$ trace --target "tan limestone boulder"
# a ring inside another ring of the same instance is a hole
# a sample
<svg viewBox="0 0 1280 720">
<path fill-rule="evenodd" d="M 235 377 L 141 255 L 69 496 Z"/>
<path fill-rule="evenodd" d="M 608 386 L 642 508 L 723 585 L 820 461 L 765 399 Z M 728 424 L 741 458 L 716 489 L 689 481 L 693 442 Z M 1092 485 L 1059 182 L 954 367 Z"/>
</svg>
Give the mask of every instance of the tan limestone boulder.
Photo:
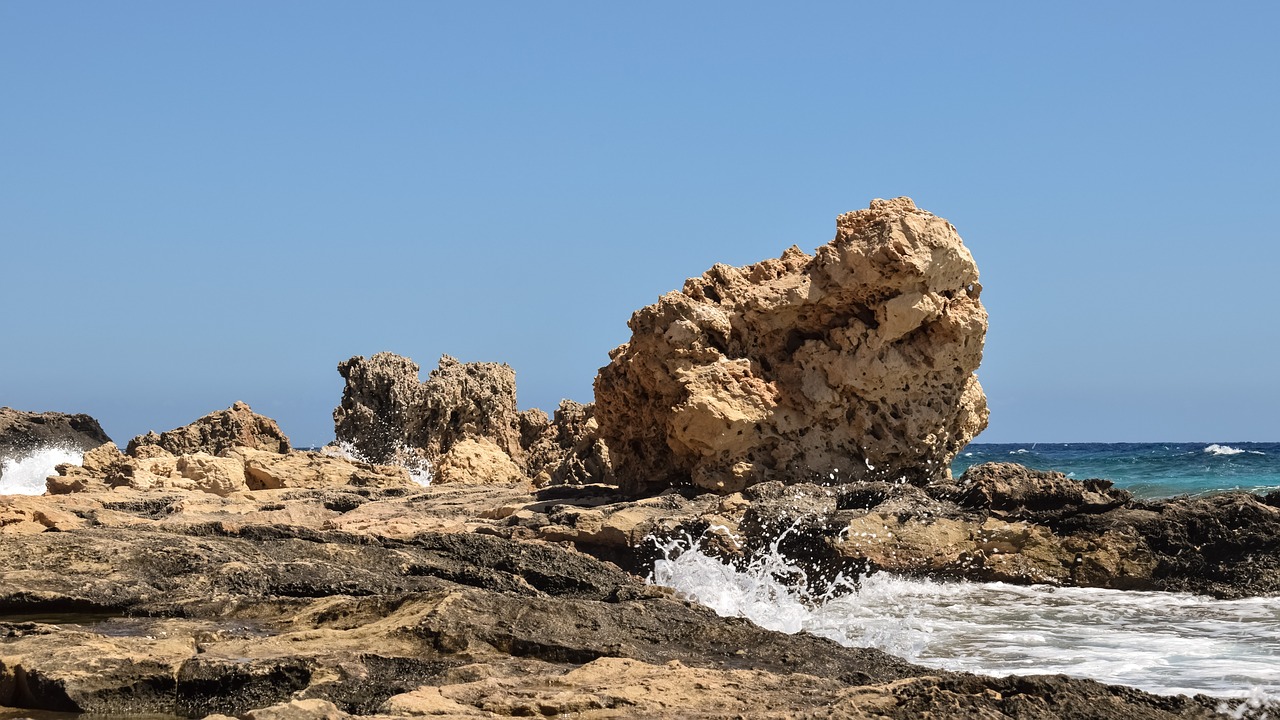
<svg viewBox="0 0 1280 720">
<path fill-rule="evenodd" d="M 175 469 L 181 477 L 191 481 L 194 489 L 224 497 L 233 493 L 248 490 L 244 465 L 236 459 L 212 456 L 207 453 L 200 452 L 181 456 L 175 461 Z"/>
<path fill-rule="evenodd" d="M 343 486 L 374 487 L 418 487 L 404 467 L 375 465 L 313 451 L 297 451 L 284 455 L 247 447 L 235 447 L 224 452 L 227 458 L 242 465 L 249 489 L 318 488 Z"/>
<path fill-rule="evenodd" d="M 504 450 L 485 437 L 462 439 L 438 460 L 432 483 L 506 484 L 526 481 L 526 475 Z"/>
<path fill-rule="evenodd" d="M 691 485 L 727 494 L 768 478 L 794 482 L 824 478 L 837 469 L 841 480 L 884 479 L 922 483 L 948 476 L 950 459 L 987 424 L 987 403 L 974 373 L 981 359 L 987 321 L 976 264 L 951 224 L 900 198 L 874 201 L 869 209 L 839 216 L 836 238 L 810 256 L 793 246 L 779 257 L 742 268 L 719 265 L 632 315 L 632 340 L 611 352 L 611 361 L 596 377 L 595 419 L 621 485 L 631 494 L 651 494 L 671 485 Z"/>
<path fill-rule="evenodd" d="M 151 432 L 136 437 L 128 444 L 127 453 L 136 457 L 149 452 L 141 448 L 149 446 L 157 446 L 175 455 L 203 452 L 213 455 L 217 455 L 234 446 L 241 446 L 280 453 L 287 453 L 291 448 L 289 441 L 275 421 L 270 418 L 254 413 L 247 403 L 235 402 L 231 408 L 206 415 L 187 425 L 162 433 Z"/>
</svg>

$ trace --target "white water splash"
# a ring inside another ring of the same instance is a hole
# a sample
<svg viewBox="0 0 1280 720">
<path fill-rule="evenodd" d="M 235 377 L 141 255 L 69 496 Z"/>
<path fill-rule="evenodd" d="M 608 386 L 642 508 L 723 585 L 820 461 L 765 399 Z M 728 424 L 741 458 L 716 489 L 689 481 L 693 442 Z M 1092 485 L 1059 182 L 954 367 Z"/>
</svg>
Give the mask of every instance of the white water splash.
<svg viewBox="0 0 1280 720">
<path fill-rule="evenodd" d="M 1222 702 L 1216 708 L 1217 712 L 1233 720 L 1272 720 L 1280 717 L 1280 694 L 1270 693 L 1256 686 L 1244 697 L 1242 702 L 1232 707 L 1232 703 Z"/>
<path fill-rule="evenodd" d="M 657 561 L 649 581 L 674 588 L 682 597 L 707 605 L 721 615 L 745 617 L 766 628 L 787 632 L 806 631 L 850 646 L 878 648 L 926 666 L 991 675 L 1063 673 L 1165 694 L 1199 693 L 1238 698 L 1272 698 L 1280 694 L 1280 598 L 1256 598 L 1227 601 L 1187 594 L 905 579 L 883 573 L 859 579 L 856 592 L 848 592 L 853 583 L 842 577 L 818 595 L 802 590 L 804 572 L 777 552 L 778 544 L 740 570 L 698 550 L 687 540 L 663 545 L 664 559 Z"/>
<path fill-rule="evenodd" d="M 424 487 L 429 486 L 433 477 L 433 470 L 429 461 L 424 458 L 420 460 L 392 463 L 407 470 L 411 479 L 416 483 Z M 321 449 L 323 453 L 355 461 L 375 464 L 358 451 L 351 442 L 344 441 L 337 441 Z M 403 446 L 397 446 L 397 456 L 409 458 L 414 455 Z"/>
<path fill-rule="evenodd" d="M 50 476 L 58 474 L 55 469 L 57 465 L 66 463 L 79 465 L 82 461 L 83 454 L 81 450 L 59 447 L 43 447 L 27 457 L 16 459 L 8 458 L 0 459 L 0 495 L 10 494 L 39 495 L 46 493 L 46 479 Z"/>
<path fill-rule="evenodd" d="M 1233 447 L 1227 445 L 1211 444 L 1205 448 L 1203 452 L 1213 455 L 1226 456 L 1245 454 L 1266 455 L 1263 452 L 1254 450 L 1246 450 Z"/>
</svg>

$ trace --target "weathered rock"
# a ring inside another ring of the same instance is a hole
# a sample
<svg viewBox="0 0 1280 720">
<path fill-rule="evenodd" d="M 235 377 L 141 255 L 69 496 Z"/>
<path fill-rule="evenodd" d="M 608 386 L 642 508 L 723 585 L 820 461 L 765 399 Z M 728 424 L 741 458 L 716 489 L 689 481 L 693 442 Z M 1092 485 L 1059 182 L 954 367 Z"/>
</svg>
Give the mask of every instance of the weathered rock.
<svg viewBox="0 0 1280 720">
<path fill-rule="evenodd" d="M 248 405 L 242 402 L 236 402 L 227 410 L 218 411 L 202 417 L 190 424 L 159 434 L 152 432 L 136 437 L 129 442 L 126 452 L 130 455 L 140 457 L 151 451 L 142 449 L 149 446 L 159 447 L 171 454 L 180 455 L 200 452 L 217 455 L 234 446 L 240 446 L 279 453 L 286 453 L 291 449 L 289 441 L 274 420 L 254 413 Z"/>
<path fill-rule="evenodd" d="M 808 547 L 822 549 L 822 562 L 839 565 L 829 549 L 853 565 L 840 567 L 847 572 L 888 571 L 900 574 L 1011 582 L 1193 592 L 1228 597 L 1280 594 L 1280 509 L 1249 493 L 1223 493 L 1209 497 L 1140 502 L 1102 480 L 1075 481 L 1058 473 L 1038 471 L 1005 462 L 973 466 L 961 478 L 920 489 L 889 489 L 867 495 L 853 487 L 842 490 L 838 511 L 809 522 L 810 526 L 828 528 L 823 539 L 810 540 Z"/>
<path fill-rule="evenodd" d="M 874 201 L 869 209 L 839 216 L 836 238 L 810 256 L 792 246 L 780 258 L 741 268 L 719 265 L 632 315 L 632 340 L 611 352 L 611 361 L 597 376 L 595 416 L 620 482 L 631 494 L 651 494 L 667 486 L 691 485 L 728 494 L 766 479 L 794 482 L 814 480 L 838 469 L 840 481 L 883 478 L 920 483 L 946 477 L 953 456 L 987 424 L 986 401 L 974 373 L 981 359 L 987 316 L 979 300 L 978 271 L 971 256 L 949 222 L 916 208 L 908 198 Z"/>
<path fill-rule="evenodd" d="M 404 462 L 406 454 L 422 456 L 434 463 L 463 439 L 484 438 L 507 453 L 518 466 L 523 464 L 523 452 L 520 441 L 520 417 L 516 402 L 514 371 L 503 363 L 462 363 L 445 354 L 424 383 L 419 381 L 419 366 L 407 358 L 383 352 L 366 359 L 359 355 L 339 364 L 338 370 L 346 382 L 341 403 L 334 411 L 335 431 L 338 442 L 350 444 L 365 460 L 381 463 Z"/>
<path fill-rule="evenodd" d="M 356 487 L 416 487 L 407 470 L 398 466 L 377 465 L 312 451 L 293 452 L 284 455 L 250 448 L 234 447 L 223 453 L 229 458 L 242 462 L 249 489 L 311 488 Z"/>
<path fill-rule="evenodd" d="M 520 482 L 526 480 L 525 474 L 506 452 L 485 437 L 461 439 L 436 462 L 433 482 L 444 484 L 453 483 L 485 484 L 489 483 L 504 484 Z"/>
<path fill-rule="evenodd" d="M 22 459 L 41 447 L 55 447 L 78 450 L 89 450 L 111 441 L 95 419 L 86 414 L 66 414 L 54 412 L 37 413 L 20 411 L 0 406 L 0 458 Z"/>
<path fill-rule="evenodd" d="M 289 488 L 373 487 L 388 488 L 418 487 L 403 467 L 380 466 L 310 451 L 282 453 L 245 447 L 231 447 L 218 456 L 200 452 L 175 456 L 158 446 L 140 446 L 138 457 L 125 456 L 111 443 L 85 453 L 82 466 L 58 465 L 58 474 L 47 480 L 48 492 L 54 495 L 125 487 L 136 490 L 193 490 L 224 496 L 244 491 Z"/>
<path fill-rule="evenodd" d="M 562 400 L 551 421 L 540 411 L 530 411 L 522 415 L 522 443 L 526 450 L 527 473 L 538 485 L 578 485 L 611 482 L 608 448 L 599 437 L 593 404 L 582 404 L 567 399 Z"/>
<path fill-rule="evenodd" d="M 1111 482 L 1098 479 L 1078 481 L 1059 472 L 1033 470 L 1017 464 L 992 462 L 970 467 L 952 488 L 942 483 L 928 488 L 931 494 L 944 497 L 949 494 L 963 507 L 990 511 L 1003 517 L 1043 521 L 1084 512 L 1101 512 L 1122 506 L 1133 499 L 1131 493 L 1114 488 Z"/>
<path fill-rule="evenodd" d="M 530 493 L 527 485 L 382 486 L 354 484 L 248 490 L 225 496 L 173 487 L 141 491 L 125 485 L 97 492 L 0 500 L 0 705 L 128 715 L 148 712 L 245 717 L 505 716 L 552 713 L 602 718 L 691 714 L 709 717 L 1062 717 L 1137 718 L 1208 717 L 1218 699 L 1163 697 L 1072 678 L 989 678 L 923 669 L 873 650 L 846 648 L 809 635 L 781 635 L 677 600 L 665 589 L 644 585 L 632 574 L 558 543 L 565 540 L 599 555 L 643 557 L 654 535 L 708 531 L 725 523 L 744 535 L 771 533 L 784 523 L 823 548 L 816 560 L 840 561 L 840 523 L 908 520 L 991 524 L 985 542 L 1004 543 L 1014 527 L 1055 542 L 1073 542 L 1063 529 L 1072 523 L 1103 522 L 1119 536 L 1140 524 L 1190 558 L 1188 542 L 1224 542 L 1234 529 L 1259 525 L 1241 541 L 1280 556 L 1262 540 L 1275 507 L 1229 499 L 1170 513 L 1134 503 L 1104 511 L 1054 515 L 1055 527 L 999 517 L 991 508 L 969 508 L 914 487 L 884 483 L 875 487 L 764 483 L 732 496 L 664 494 L 630 501 L 608 486 L 554 486 Z M 177 465 L 182 456 L 127 457 L 103 451 L 88 454 L 94 473 L 148 460 L 157 471 Z M 306 452 L 277 457 L 273 473 L 300 459 L 297 485 L 316 485 Z M 761 538 L 743 537 L 742 547 L 721 543 L 725 557 L 761 547 Z M 246 468 L 272 452 L 230 450 Z M 1024 496 L 1011 469 L 1001 477 L 1009 497 Z"/>
</svg>

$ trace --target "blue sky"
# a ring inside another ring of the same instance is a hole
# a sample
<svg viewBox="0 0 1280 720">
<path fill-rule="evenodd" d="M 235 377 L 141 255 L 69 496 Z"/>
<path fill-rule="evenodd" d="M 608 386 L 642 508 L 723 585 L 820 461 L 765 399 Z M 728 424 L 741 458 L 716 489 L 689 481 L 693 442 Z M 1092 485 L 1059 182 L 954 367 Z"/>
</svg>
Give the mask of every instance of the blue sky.
<svg viewBox="0 0 1280 720">
<path fill-rule="evenodd" d="M 147 429 L 165 430 L 241 399 L 277 419 L 299 445 L 327 442 L 342 384 L 334 366 L 348 356 L 390 349 L 432 368 L 441 353 L 514 366 L 522 405 L 552 408 L 561 397 L 590 401 L 592 380 L 611 348 L 627 340 L 629 314 L 717 262 L 744 264 L 777 255 L 792 242 L 809 251 L 832 238 L 836 214 L 902 194 L 955 223 L 979 262 L 991 324 L 981 377 L 993 412 L 984 441 L 1280 440 L 1279 321 L 1280 144 L 1277 140 L 1280 6 L 1270 3 L 811 3 L 796 7 L 762 3 L 4 2 L 0 4 L 0 332 L 0 405 L 92 413 L 120 443 Z"/>
</svg>

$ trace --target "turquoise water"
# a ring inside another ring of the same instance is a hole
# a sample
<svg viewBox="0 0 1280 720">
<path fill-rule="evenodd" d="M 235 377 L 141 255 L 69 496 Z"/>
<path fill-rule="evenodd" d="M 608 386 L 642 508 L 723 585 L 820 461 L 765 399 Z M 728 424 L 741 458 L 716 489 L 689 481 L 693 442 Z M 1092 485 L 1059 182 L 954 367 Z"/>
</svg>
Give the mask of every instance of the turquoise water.
<svg viewBox="0 0 1280 720">
<path fill-rule="evenodd" d="M 957 477 L 971 465 L 992 461 L 1013 462 L 1040 470 L 1057 470 L 1077 479 L 1104 478 L 1142 498 L 1157 498 L 1237 489 L 1263 493 L 1280 489 L 1280 443 L 1084 443 L 970 444 L 956 459 L 951 468 Z"/>
</svg>

